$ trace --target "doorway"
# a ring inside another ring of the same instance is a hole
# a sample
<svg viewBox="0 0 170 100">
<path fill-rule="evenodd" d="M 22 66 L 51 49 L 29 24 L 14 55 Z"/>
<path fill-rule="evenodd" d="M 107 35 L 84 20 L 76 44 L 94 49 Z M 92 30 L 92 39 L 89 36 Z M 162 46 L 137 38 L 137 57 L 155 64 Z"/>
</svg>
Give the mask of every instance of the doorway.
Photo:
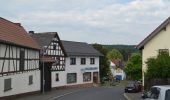
<svg viewBox="0 0 170 100">
<path fill-rule="evenodd" d="M 43 71 L 43 65 L 42 63 L 40 68 L 41 74 L 41 91 L 42 93 L 44 89 L 44 92 L 51 91 L 51 87 L 52 89 L 51 84 L 51 68 L 52 64 L 50 63 L 44 63 L 44 74 Z M 43 74 L 44 76 L 44 88 L 43 85 Z"/>
<path fill-rule="evenodd" d="M 93 72 L 93 83 L 94 83 L 98 84 L 99 82 L 99 73 L 97 72 Z"/>
</svg>

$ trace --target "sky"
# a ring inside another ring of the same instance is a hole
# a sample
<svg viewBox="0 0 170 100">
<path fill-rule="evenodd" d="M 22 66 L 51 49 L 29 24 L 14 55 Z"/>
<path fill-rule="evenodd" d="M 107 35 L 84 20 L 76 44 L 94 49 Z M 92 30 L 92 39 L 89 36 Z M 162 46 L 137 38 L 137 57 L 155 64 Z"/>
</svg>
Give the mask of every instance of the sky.
<svg viewBox="0 0 170 100">
<path fill-rule="evenodd" d="M 136 45 L 139 43 L 155 29 L 159 25 L 166 19 L 170 16 L 170 0 L 0 0 L 0 16 L 13 22 L 21 23 L 22 26 L 28 31 L 35 31 L 35 33 L 44 32 L 58 32 L 61 40 L 77 41 L 82 42 L 92 43 L 109 44 L 121 44 Z"/>
</svg>

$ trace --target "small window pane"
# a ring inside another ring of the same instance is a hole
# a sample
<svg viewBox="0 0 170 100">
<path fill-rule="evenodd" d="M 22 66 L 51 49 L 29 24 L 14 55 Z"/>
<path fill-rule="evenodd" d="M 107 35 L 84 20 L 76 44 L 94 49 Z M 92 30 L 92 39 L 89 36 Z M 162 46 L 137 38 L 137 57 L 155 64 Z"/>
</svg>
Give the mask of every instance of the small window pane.
<svg viewBox="0 0 170 100">
<path fill-rule="evenodd" d="M 70 65 L 75 65 L 76 63 L 76 58 L 70 58 Z"/>
<path fill-rule="evenodd" d="M 31 74 L 29 77 L 29 85 L 33 84 L 33 76 Z"/>
<path fill-rule="evenodd" d="M 84 64 L 82 65 L 86 64 L 86 59 L 85 58 L 81 58 L 81 64 Z"/>
<path fill-rule="evenodd" d="M 59 81 L 59 75 L 60 74 L 56 73 L 56 81 Z"/>
<path fill-rule="evenodd" d="M 95 58 L 90 58 L 90 64 L 95 64 Z"/>
<path fill-rule="evenodd" d="M 162 53 L 168 53 L 169 55 L 169 49 L 159 49 L 159 54 Z"/>
<path fill-rule="evenodd" d="M 170 90 L 168 90 L 166 91 L 165 100 L 170 100 Z"/>
</svg>

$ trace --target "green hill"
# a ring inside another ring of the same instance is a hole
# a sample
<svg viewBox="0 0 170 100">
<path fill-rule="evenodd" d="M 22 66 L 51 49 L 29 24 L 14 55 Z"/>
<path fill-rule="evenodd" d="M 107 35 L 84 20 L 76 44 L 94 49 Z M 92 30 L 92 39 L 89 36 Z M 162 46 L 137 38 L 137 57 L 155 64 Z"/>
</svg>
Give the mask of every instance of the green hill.
<svg viewBox="0 0 170 100">
<path fill-rule="evenodd" d="M 125 61 L 127 61 L 129 56 L 133 53 L 140 52 L 139 50 L 134 47 L 137 45 L 102 45 L 109 50 L 109 51 L 113 49 L 113 48 L 117 49 L 121 52 L 123 56 Z"/>
</svg>

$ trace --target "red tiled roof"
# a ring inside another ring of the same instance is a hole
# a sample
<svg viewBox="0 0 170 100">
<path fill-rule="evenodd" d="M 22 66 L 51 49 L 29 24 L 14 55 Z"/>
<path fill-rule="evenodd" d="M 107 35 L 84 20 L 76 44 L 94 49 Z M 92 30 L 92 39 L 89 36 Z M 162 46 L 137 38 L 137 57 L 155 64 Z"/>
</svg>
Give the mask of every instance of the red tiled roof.
<svg viewBox="0 0 170 100">
<path fill-rule="evenodd" d="M 34 41 L 31 37 L 20 24 L 16 24 L 5 19 L 0 17 L 0 42 L 3 42 L 12 44 L 21 46 L 30 48 L 35 49 L 40 49 L 40 48 L 37 42 Z"/>
</svg>

